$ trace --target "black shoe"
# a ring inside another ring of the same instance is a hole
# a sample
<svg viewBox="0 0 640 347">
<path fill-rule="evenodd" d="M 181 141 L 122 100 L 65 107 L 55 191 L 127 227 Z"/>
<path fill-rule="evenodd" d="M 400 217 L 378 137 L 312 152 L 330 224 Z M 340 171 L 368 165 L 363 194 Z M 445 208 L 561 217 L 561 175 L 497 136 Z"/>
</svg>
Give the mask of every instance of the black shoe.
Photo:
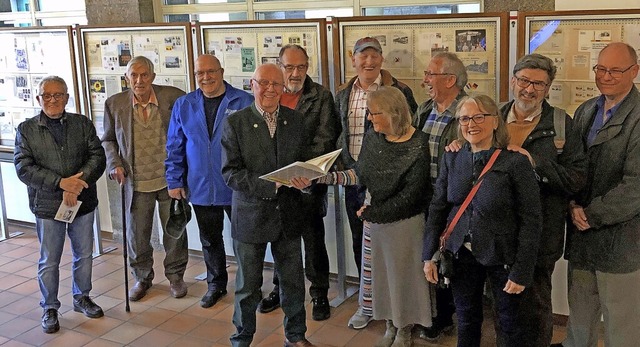
<svg viewBox="0 0 640 347">
<path fill-rule="evenodd" d="M 267 313 L 271 312 L 280 307 L 280 301 L 279 292 L 275 290 L 274 290 L 266 297 L 262 299 L 258 306 L 258 311 L 261 313 Z"/>
<path fill-rule="evenodd" d="M 330 318 L 330 307 L 328 299 L 325 295 L 322 297 L 312 298 L 313 307 L 312 310 L 312 316 L 313 320 L 317 321 L 321 321 Z"/>
<path fill-rule="evenodd" d="M 204 308 L 208 308 L 211 307 L 217 303 L 223 296 L 227 294 L 227 290 L 208 290 L 206 294 L 203 297 L 200 302 L 200 306 Z"/>
<path fill-rule="evenodd" d="M 58 317 L 58 311 L 52 308 L 51 309 L 47 309 L 43 312 L 42 321 L 42 327 L 44 332 L 48 334 L 54 333 L 59 331 L 60 327 Z"/>
<path fill-rule="evenodd" d="M 82 296 L 78 299 L 73 301 L 74 311 L 83 313 L 86 316 L 90 318 L 99 318 L 104 316 L 102 308 L 96 304 L 90 297 L 86 296 Z"/>
<path fill-rule="evenodd" d="M 435 323 L 431 326 L 422 328 L 419 333 L 419 338 L 432 342 L 436 341 L 437 339 L 445 333 L 451 332 L 454 327 L 453 323 L 443 326 Z"/>
</svg>

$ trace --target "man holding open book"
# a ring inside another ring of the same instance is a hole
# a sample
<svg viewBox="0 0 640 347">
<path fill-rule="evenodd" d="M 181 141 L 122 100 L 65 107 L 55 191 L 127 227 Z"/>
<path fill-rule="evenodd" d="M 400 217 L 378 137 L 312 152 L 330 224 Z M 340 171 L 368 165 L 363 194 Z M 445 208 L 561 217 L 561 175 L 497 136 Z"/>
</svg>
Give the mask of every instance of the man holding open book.
<svg viewBox="0 0 640 347">
<path fill-rule="evenodd" d="M 234 251 L 238 265 L 236 280 L 235 307 L 233 322 L 237 330 L 230 338 L 233 347 L 249 347 L 256 330 L 256 310 L 261 299 L 262 271 L 267 244 L 271 243 L 271 249 L 279 277 L 282 294 L 282 307 L 284 314 L 285 346 L 313 346 L 305 337 L 306 330 L 305 295 L 300 236 L 306 222 L 302 207 L 301 191 L 259 177 L 296 161 L 303 161 L 309 158 L 308 141 L 304 133 L 303 115 L 279 104 L 284 88 L 284 77 L 279 67 L 273 64 L 263 64 L 257 68 L 250 83 L 256 100 L 252 105 L 229 116 L 225 122 L 222 138 L 222 174 L 228 186 L 233 190 L 231 224 Z"/>
</svg>

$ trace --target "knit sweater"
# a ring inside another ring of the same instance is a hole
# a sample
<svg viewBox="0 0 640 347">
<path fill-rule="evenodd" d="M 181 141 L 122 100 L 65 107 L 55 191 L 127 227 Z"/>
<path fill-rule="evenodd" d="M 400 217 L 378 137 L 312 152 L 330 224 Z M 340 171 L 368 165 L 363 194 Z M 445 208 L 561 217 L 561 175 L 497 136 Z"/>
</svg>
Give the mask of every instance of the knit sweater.
<svg viewBox="0 0 640 347">
<path fill-rule="evenodd" d="M 365 136 L 361 153 L 355 168 L 360 184 L 366 185 L 371 196 L 371 205 L 366 208 L 361 217 L 365 220 L 376 223 L 389 223 L 409 218 L 426 211 L 432 195 L 429 171 L 429 162 L 428 135 L 420 131 L 416 131 L 408 141 L 396 143 L 388 142 L 383 135 L 370 130 Z"/>
</svg>

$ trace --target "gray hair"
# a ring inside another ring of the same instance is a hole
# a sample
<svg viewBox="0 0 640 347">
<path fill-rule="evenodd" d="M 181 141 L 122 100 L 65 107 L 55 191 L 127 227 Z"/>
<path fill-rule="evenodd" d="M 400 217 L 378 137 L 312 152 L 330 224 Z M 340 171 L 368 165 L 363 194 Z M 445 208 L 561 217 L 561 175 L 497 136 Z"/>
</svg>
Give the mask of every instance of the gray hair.
<svg viewBox="0 0 640 347">
<path fill-rule="evenodd" d="M 412 120 L 412 115 L 405 96 L 398 88 L 390 86 L 381 86 L 376 90 L 368 93 L 367 102 L 367 107 L 373 103 L 386 113 L 384 114 L 389 117 L 391 128 L 395 136 L 401 136 L 407 133 L 411 126 Z"/>
<path fill-rule="evenodd" d="M 440 52 L 433 56 L 431 60 L 439 59 L 443 62 L 442 66 L 443 72 L 452 74 L 456 76 L 456 86 L 459 90 L 463 90 L 466 85 L 468 81 L 468 77 L 467 73 L 466 68 L 463 63 L 460 59 L 455 53 L 449 52 Z"/>
<path fill-rule="evenodd" d="M 286 51 L 290 49 L 295 50 L 301 51 L 305 57 L 308 63 L 309 57 L 307 52 L 306 49 L 299 45 L 295 44 L 288 44 L 284 46 L 280 50 L 279 54 L 279 58 L 281 62 L 282 58 Z"/>
<path fill-rule="evenodd" d="M 129 72 L 132 66 L 136 64 L 140 64 L 145 66 L 150 74 L 154 74 L 154 66 L 153 62 L 144 56 L 140 55 L 133 57 L 128 63 L 126 67 L 126 73 L 129 74 Z"/>
<path fill-rule="evenodd" d="M 541 54 L 535 53 L 523 56 L 515 65 L 513 69 L 513 76 L 519 71 L 525 69 L 537 69 L 545 71 L 547 74 L 549 79 L 549 83 L 553 82 L 556 76 L 557 68 L 551 59 Z"/>
<path fill-rule="evenodd" d="M 57 83 L 63 86 L 64 88 L 65 93 L 68 93 L 68 90 L 67 85 L 64 79 L 58 76 L 54 75 L 50 75 L 45 77 L 41 80 L 40 81 L 38 85 L 38 94 L 42 93 L 44 85 L 48 83 Z"/>
</svg>

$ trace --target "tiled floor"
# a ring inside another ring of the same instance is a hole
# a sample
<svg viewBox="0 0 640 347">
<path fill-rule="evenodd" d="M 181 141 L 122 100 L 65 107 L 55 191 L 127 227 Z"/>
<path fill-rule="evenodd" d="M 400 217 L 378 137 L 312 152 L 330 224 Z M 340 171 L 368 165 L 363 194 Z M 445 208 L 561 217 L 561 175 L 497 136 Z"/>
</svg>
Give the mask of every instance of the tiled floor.
<svg viewBox="0 0 640 347">
<path fill-rule="evenodd" d="M 163 253 L 155 252 L 156 273 L 156 281 L 146 297 L 140 301 L 131 303 L 131 312 L 125 313 L 123 275 L 123 259 L 120 247 L 114 252 L 95 258 L 93 272 L 94 284 L 92 294 L 95 300 L 105 310 L 105 317 L 98 319 L 90 319 L 72 310 L 70 261 L 71 257 L 68 243 L 62 260 L 59 298 L 62 303 L 60 323 L 62 328 L 57 334 L 44 334 L 40 326 L 41 309 L 38 304 L 40 295 L 36 278 L 38 254 L 38 243 L 35 233 L 27 232 L 22 236 L 0 242 L 0 346 L 125 346 L 229 346 L 229 336 L 234 330 L 231 320 L 233 309 L 233 291 L 236 269 L 234 264 L 229 267 L 229 294 L 213 308 L 204 309 L 199 306 L 199 300 L 206 291 L 206 283 L 192 279 L 205 270 L 201 257 L 191 256 L 185 278 L 190 287 L 186 298 L 176 299 L 169 297 L 167 280 L 163 278 L 161 268 Z M 384 321 L 372 322 L 365 330 L 354 330 L 347 328 L 346 323 L 357 307 L 357 296 L 353 296 L 339 307 L 332 309 L 331 319 L 320 323 L 310 319 L 311 304 L 307 305 L 308 339 L 320 346 L 371 346 L 384 332 Z M 282 346 L 284 338 L 282 327 L 283 311 L 277 310 L 268 314 L 258 314 L 258 330 L 254 339 L 254 346 Z M 415 346 L 456 346 L 456 336 L 445 336 L 435 345 L 416 338 Z M 494 346 L 493 328 L 490 319 L 486 319 L 484 330 L 483 346 Z M 560 341 L 564 336 L 564 328 L 556 327 L 553 341 Z M 271 271 L 265 271 L 265 291 L 271 290 Z M 329 294 L 331 300 L 337 294 L 332 290 Z M 110 246 L 111 242 L 105 241 L 103 246 Z"/>
</svg>

